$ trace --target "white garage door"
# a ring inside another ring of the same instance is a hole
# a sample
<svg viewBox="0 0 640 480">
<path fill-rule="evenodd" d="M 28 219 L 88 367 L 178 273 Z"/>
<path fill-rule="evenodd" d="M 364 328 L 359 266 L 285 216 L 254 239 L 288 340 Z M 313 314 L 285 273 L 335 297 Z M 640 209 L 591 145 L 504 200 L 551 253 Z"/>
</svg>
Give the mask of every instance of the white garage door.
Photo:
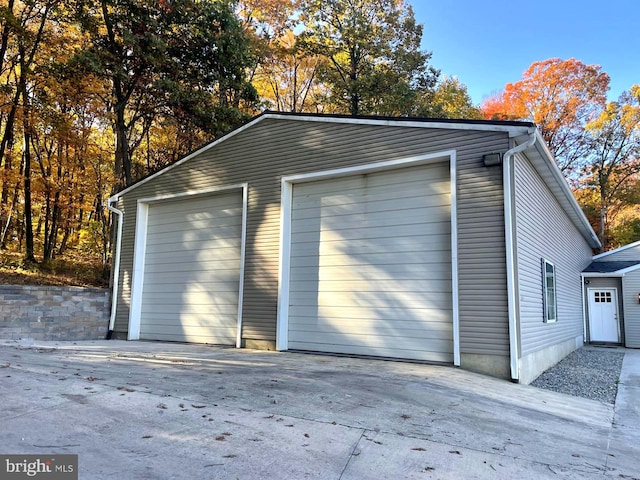
<svg viewBox="0 0 640 480">
<path fill-rule="evenodd" d="M 451 208 L 450 177 L 448 162 L 293 185 L 290 272 L 290 300 L 288 326 L 288 349 L 357 354 L 433 361 L 453 362 L 453 335 L 451 269 Z"/>
<path fill-rule="evenodd" d="M 140 339 L 163 340 L 235 345 L 237 333 L 242 221 L 242 194 L 238 191 L 183 200 L 149 205 L 141 308 Z"/>
</svg>

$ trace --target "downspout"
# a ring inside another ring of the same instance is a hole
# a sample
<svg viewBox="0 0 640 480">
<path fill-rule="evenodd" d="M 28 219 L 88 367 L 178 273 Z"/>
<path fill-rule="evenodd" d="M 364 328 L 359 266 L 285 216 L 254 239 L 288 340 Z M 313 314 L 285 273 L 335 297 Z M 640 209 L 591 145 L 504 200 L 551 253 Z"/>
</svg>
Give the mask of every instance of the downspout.
<svg viewBox="0 0 640 480">
<path fill-rule="evenodd" d="M 113 280 L 111 306 L 109 325 L 109 329 L 106 336 L 107 340 L 111 338 L 115 325 L 117 301 L 119 290 L 119 277 L 122 233 L 123 227 L 123 212 L 111 205 L 111 199 L 109 199 L 107 206 L 108 210 L 114 213 L 118 218 L 118 223 L 116 239 L 116 247 L 114 263 Z"/>
<path fill-rule="evenodd" d="M 529 130 L 529 138 L 526 142 L 508 150 L 503 157 L 503 180 L 504 202 L 505 238 L 506 256 L 508 309 L 510 352 L 510 368 L 512 381 L 517 382 L 520 376 L 519 347 L 518 342 L 519 335 L 518 328 L 518 302 L 516 284 L 516 275 L 515 258 L 516 254 L 513 228 L 515 224 L 514 215 L 512 175 L 515 155 L 533 146 L 536 141 L 536 130 Z"/>
</svg>

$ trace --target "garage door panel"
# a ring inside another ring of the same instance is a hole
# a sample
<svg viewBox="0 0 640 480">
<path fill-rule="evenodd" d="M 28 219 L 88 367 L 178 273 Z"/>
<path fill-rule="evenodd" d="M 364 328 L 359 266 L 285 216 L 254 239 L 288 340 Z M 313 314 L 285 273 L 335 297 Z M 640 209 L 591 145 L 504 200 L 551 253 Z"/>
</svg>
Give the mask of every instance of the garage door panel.
<svg viewBox="0 0 640 480">
<path fill-rule="evenodd" d="M 239 277 L 237 269 L 232 270 L 224 270 L 216 272 L 215 276 L 206 273 L 196 274 L 193 271 L 189 272 L 173 272 L 170 274 L 149 274 L 148 280 L 145 284 L 145 288 L 152 285 L 170 284 L 178 288 L 178 284 L 183 284 L 187 285 L 196 284 L 208 285 L 208 290 L 212 289 L 225 291 L 230 290 L 234 291 L 237 289 L 229 283 L 239 281 Z M 188 289 L 182 291 L 189 291 L 190 285 Z M 198 265 L 194 263 L 194 268 Z"/>
<path fill-rule="evenodd" d="M 316 197 L 321 198 L 330 197 L 336 193 L 340 194 L 346 191 L 350 191 L 357 195 L 364 196 L 369 195 L 368 188 L 375 189 L 375 194 L 383 196 L 388 192 L 396 193 L 400 190 L 425 190 L 429 191 L 440 188 L 443 193 L 449 192 L 449 169 L 441 164 L 435 164 L 430 166 L 426 165 L 412 171 L 413 176 L 409 178 L 403 173 L 408 169 L 388 170 L 383 174 L 376 173 L 348 176 L 306 183 L 304 192 L 296 196 L 295 201 Z M 425 182 L 430 183 L 425 186 Z"/>
<path fill-rule="evenodd" d="M 431 245 L 434 241 L 445 246 L 450 237 L 442 235 L 438 233 L 438 227 L 442 228 L 448 226 L 448 222 L 439 221 L 437 224 L 434 222 L 417 226 L 407 225 L 372 228 L 352 228 L 342 229 L 338 231 L 332 229 L 328 223 L 324 225 L 323 229 L 320 229 L 315 232 L 311 232 L 292 234 L 291 239 L 292 243 L 322 242 L 320 246 L 326 246 L 325 250 L 334 248 L 336 246 L 325 242 L 358 240 L 359 241 L 368 240 L 371 244 L 376 245 L 378 240 L 398 238 L 403 238 L 403 242 L 411 241 L 416 246 L 422 245 L 424 246 Z M 409 240 L 402 236 L 410 236 Z"/>
<path fill-rule="evenodd" d="M 386 253 L 365 253 L 358 255 L 352 255 L 345 259 L 345 256 L 340 254 L 328 255 L 322 255 L 322 266 L 339 266 L 349 265 L 353 266 L 374 265 L 403 265 L 411 262 L 415 262 L 419 259 L 421 263 L 435 263 L 442 261 L 442 256 L 450 254 L 450 248 L 443 247 L 439 250 L 434 250 L 429 252 L 423 251 L 418 251 Z M 319 263 L 317 253 L 318 247 L 296 245 L 296 252 L 292 252 L 291 263 L 292 267 L 318 267 Z M 308 255 L 300 254 L 304 249 Z M 312 256 L 315 250 L 316 256 Z M 420 254 L 418 257 L 416 253 Z"/>
<path fill-rule="evenodd" d="M 353 307 L 356 300 L 356 295 L 352 292 L 343 292 L 319 293 L 315 291 L 310 292 L 295 292 L 295 302 L 291 302 L 290 309 L 300 306 L 318 308 L 318 304 L 333 307 L 346 308 Z M 378 292 L 357 292 L 357 304 L 355 308 L 362 304 L 371 307 L 363 310 L 367 312 L 371 308 L 390 308 L 407 309 L 406 303 L 403 299 L 398 297 L 386 298 L 381 299 Z M 439 308 L 451 309 L 452 301 L 450 291 L 440 292 L 430 293 L 427 305 Z"/>
<path fill-rule="evenodd" d="M 186 222 L 176 221 L 175 224 L 160 225 L 147 232 L 149 244 L 164 243 L 165 237 L 170 242 L 183 241 L 187 242 L 200 241 L 208 241 L 210 232 L 215 229 L 216 234 L 216 238 L 227 238 L 232 239 L 237 238 L 237 234 L 238 228 L 241 224 L 218 226 L 212 225 L 208 222 Z"/>
<path fill-rule="evenodd" d="M 335 216 L 339 217 L 347 215 L 355 215 L 364 212 L 365 205 L 354 202 L 357 200 L 344 195 L 337 195 L 326 201 L 329 205 L 321 204 L 308 206 L 295 211 L 291 218 L 295 221 L 300 220 L 306 220 L 316 218 L 327 219 Z M 366 208 L 373 212 L 393 212 L 429 208 L 446 211 L 450 204 L 443 200 L 441 195 L 433 195 L 425 196 L 414 196 L 407 195 L 400 198 L 395 198 L 390 200 L 370 201 L 366 203 Z M 292 208 L 298 208 L 295 204 Z"/>
<path fill-rule="evenodd" d="M 171 321 L 175 323 L 177 320 L 181 320 L 188 315 L 197 315 L 208 319 L 214 315 L 229 316 L 237 317 L 237 304 L 230 303 L 226 304 L 215 301 L 204 301 L 196 299 L 186 305 L 177 305 L 159 301 L 147 305 L 146 312 L 153 315 L 153 319 L 149 318 L 147 323 L 166 323 Z M 186 303 L 190 299 L 184 299 Z"/>
<path fill-rule="evenodd" d="M 212 213 L 208 210 L 211 205 L 211 195 L 193 198 L 178 200 L 167 200 L 151 205 L 156 208 L 157 214 L 152 218 L 148 218 L 148 225 L 154 225 L 158 223 L 162 223 L 168 218 L 183 218 L 188 215 L 198 218 L 206 217 L 209 218 L 217 218 L 230 216 L 235 216 L 238 208 L 238 203 L 232 194 L 220 193 L 215 201 L 216 205 L 216 212 Z"/>
<path fill-rule="evenodd" d="M 209 246 L 209 242 L 215 240 L 218 244 L 215 249 L 221 248 L 236 248 L 240 246 L 240 241 L 235 234 L 230 233 L 225 235 L 219 234 L 214 238 L 210 235 L 204 235 L 204 232 L 177 232 L 173 237 L 155 238 L 151 236 L 150 241 L 147 245 L 147 250 L 151 252 L 157 251 L 162 252 L 172 251 L 177 254 L 183 251 L 189 252 L 198 249 L 214 249 L 214 247 Z M 211 229 L 204 229 L 210 233 Z M 235 231 L 239 230 L 239 226 Z"/>
<path fill-rule="evenodd" d="M 235 340 L 234 336 L 229 336 L 224 332 L 214 332 L 210 335 L 208 329 L 189 329 L 177 335 L 174 333 L 155 333 L 153 340 L 172 342 L 176 342 L 199 343 L 221 345 L 231 345 Z"/>
<path fill-rule="evenodd" d="M 177 261 L 185 261 L 185 259 L 196 260 L 206 262 L 210 261 L 236 259 L 239 260 L 241 254 L 237 251 L 240 247 L 240 241 L 230 240 L 218 241 L 220 247 L 214 248 L 202 248 L 201 242 L 186 243 L 186 242 L 172 244 L 154 245 L 150 245 L 147 250 L 146 254 L 151 256 L 155 254 L 161 254 L 158 259 L 151 258 L 152 261 L 158 260 L 162 260 L 162 263 L 174 263 Z"/>
<path fill-rule="evenodd" d="M 410 236 L 398 238 L 388 237 L 389 238 L 370 239 L 334 240 L 330 241 L 325 239 L 320 245 L 317 236 L 314 241 L 296 242 L 296 248 L 292 255 L 292 259 L 303 259 L 310 255 L 314 255 L 321 251 L 324 256 L 343 256 L 341 252 L 348 251 L 357 252 L 358 256 L 370 254 L 383 255 L 411 255 L 415 260 L 422 261 L 427 260 L 430 254 L 435 250 L 433 241 L 438 239 L 421 236 Z M 447 241 L 448 235 L 436 245 L 441 247 L 446 251 L 449 247 Z M 393 264 L 398 262 L 385 262 L 381 256 L 380 261 Z M 401 262 L 406 264 L 406 259 Z"/>
<path fill-rule="evenodd" d="M 180 324 L 181 332 L 189 331 L 193 333 L 200 329 L 202 335 L 207 336 L 213 336 L 221 333 L 225 338 L 235 339 L 236 330 L 232 327 L 224 326 L 212 327 L 209 320 L 206 316 L 191 314 L 186 314 L 180 318 Z M 167 334 L 176 329 L 175 323 L 169 320 L 159 318 L 158 321 L 154 321 L 151 325 L 153 325 L 154 332 L 158 333 Z M 226 320 L 231 320 L 231 316 Z"/>
<path fill-rule="evenodd" d="M 290 349 L 297 350 L 357 355 L 418 360 L 432 362 L 451 363 L 451 354 L 448 348 L 449 341 L 439 341 L 441 342 L 430 341 L 428 343 L 429 351 L 424 350 L 426 342 L 417 342 L 412 345 L 413 349 L 403 344 L 398 347 L 394 347 L 366 344 L 362 345 L 356 344 L 340 344 L 316 342 L 311 343 L 307 343 L 302 347 L 298 348 L 291 346 Z"/>
<path fill-rule="evenodd" d="M 231 287 L 215 290 L 221 286 L 217 284 L 213 284 L 209 282 L 191 286 L 187 289 L 177 290 L 182 287 L 171 282 L 165 283 L 151 283 L 145 286 L 144 299 L 143 305 L 150 305 L 155 295 L 165 295 L 168 301 L 174 302 L 181 305 L 183 300 L 195 301 L 196 298 L 215 298 L 215 302 L 230 303 L 236 303 L 237 290 Z"/>
<path fill-rule="evenodd" d="M 420 224 L 425 222 L 425 214 L 424 209 L 418 208 L 413 208 L 400 212 L 403 214 L 394 216 L 391 223 L 388 212 L 377 212 L 373 213 L 361 212 L 352 212 L 343 214 L 350 218 L 343 219 L 357 225 L 361 225 L 366 219 L 366 224 L 368 228 L 395 225 L 399 226 Z M 339 217 L 342 215 L 336 215 L 319 217 L 313 215 L 313 211 L 309 211 L 309 217 L 295 220 L 292 226 L 292 234 L 304 233 L 312 231 L 317 231 L 319 222 L 332 217 Z M 436 221 L 436 218 L 431 218 L 432 223 Z M 445 210 L 444 215 L 448 215 L 449 212 Z M 448 217 L 440 221 L 448 221 Z"/>
<path fill-rule="evenodd" d="M 441 305 L 431 305 L 431 308 L 412 309 L 384 307 L 364 309 L 356 307 L 322 307 L 321 313 L 315 306 L 295 306 L 290 308 L 290 313 L 296 317 L 296 328 L 305 329 L 314 325 L 320 326 L 324 324 L 337 325 L 356 325 L 365 327 L 368 323 L 375 324 L 379 322 L 391 322 L 399 328 L 413 328 L 416 321 L 427 320 L 432 323 L 442 322 L 447 329 L 451 318 L 451 305 L 443 301 Z"/>
<path fill-rule="evenodd" d="M 408 168 L 293 186 L 290 271 L 289 348 L 375 355 L 451 362 L 453 352 L 451 248 L 451 201 L 448 163 Z"/>
<path fill-rule="evenodd" d="M 418 263 L 410 265 L 403 264 L 399 265 L 374 266 L 366 264 L 357 269 L 352 268 L 352 266 L 339 265 L 323 266 L 323 268 L 311 273 L 307 267 L 292 267 L 290 277 L 293 282 L 303 281 L 305 280 L 330 281 L 336 278 L 340 278 L 344 281 L 407 280 L 425 280 L 446 275 L 446 278 L 451 278 L 451 269 L 449 265 L 444 265 L 438 261 L 430 264 L 422 264 Z"/>
<path fill-rule="evenodd" d="M 171 231 L 172 226 L 181 224 L 200 225 L 208 225 L 216 227 L 220 227 L 238 224 L 238 207 L 237 205 L 232 208 L 230 207 L 223 210 L 219 210 L 215 213 L 199 210 L 201 209 L 172 213 L 166 211 L 158 212 L 154 217 L 149 219 L 148 225 L 157 230 Z M 206 204 L 200 208 L 208 208 Z"/>
<path fill-rule="evenodd" d="M 141 305 L 140 338 L 207 343 L 234 344 L 237 334 L 242 222 L 242 195 L 240 191 L 234 191 L 194 198 L 149 205 L 145 254 L 145 265 Z"/>
<path fill-rule="evenodd" d="M 336 325 L 330 325 L 324 324 L 315 326 L 311 325 L 308 329 L 300 328 L 292 329 L 289 333 L 289 340 L 294 346 L 299 344 L 303 349 L 305 343 L 333 343 L 346 345 L 351 344 L 363 346 L 368 345 L 379 347 L 396 348 L 406 348 L 413 349 L 414 342 L 419 343 L 423 349 L 430 346 L 431 341 L 445 344 L 453 340 L 452 331 L 445 325 L 433 324 L 433 328 L 429 331 L 423 328 L 400 328 L 388 322 L 384 325 L 368 326 L 365 332 L 362 324 Z M 438 351 L 448 351 L 439 346 Z M 309 342 L 310 335 L 314 336 L 313 341 Z"/>
<path fill-rule="evenodd" d="M 145 266 L 145 273 L 161 274 L 177 272 L 193 272 L 194 263 L 206 271 L 221 270 L 237 270 L 239 263 L 239 259 L 228 259 L 228 257 L 223 257 L 226 259 L 216 259 L 204 261 L 192 262 L 187 262 L 179 258 L 175 259 L 171 259 L 162 263 L 153 263 Z"/>
<path fill-rule="evenodd" d="M 451 279 L 451 275 L 448 274 L 442 278 L 433 278 L 429 280 L 384 280 L 362 281 L 346 281 L 342 280 L 326 281 L 321 281 L 317 282 L 312 280 L 302 281 L 297 281 L 290 291 L 293 293 L 300 292 L 334 293 L 345 292 L 351 292 L 354 296 L 356 302 L 358 294 L 362 292 L 377 292 L 382 299 L 394 296 L 403 295 L 403 299 L 406 303 L 415 302 L 423 303 L 419 295 L 435 292 L 450 292 L 450 288 L 445 281 Z"/>
</svg>

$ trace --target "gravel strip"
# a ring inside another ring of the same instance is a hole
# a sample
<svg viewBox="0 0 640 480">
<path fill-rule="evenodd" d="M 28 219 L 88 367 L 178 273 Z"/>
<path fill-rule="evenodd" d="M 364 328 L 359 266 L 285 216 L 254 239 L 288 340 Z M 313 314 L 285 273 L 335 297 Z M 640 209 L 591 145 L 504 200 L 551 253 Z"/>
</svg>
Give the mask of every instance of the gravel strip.
<svg viewBox="0 0 640 480">
<path fill-rule="evenodd" d="M 536 387 L 595 400 L 605 403 L 615 404 L 617 389 L 624 353 L 613 348 L 599 347 L 583 347 L 573 352 L 557 364 L 540 375 L 531 385 Z"/>
</svg>

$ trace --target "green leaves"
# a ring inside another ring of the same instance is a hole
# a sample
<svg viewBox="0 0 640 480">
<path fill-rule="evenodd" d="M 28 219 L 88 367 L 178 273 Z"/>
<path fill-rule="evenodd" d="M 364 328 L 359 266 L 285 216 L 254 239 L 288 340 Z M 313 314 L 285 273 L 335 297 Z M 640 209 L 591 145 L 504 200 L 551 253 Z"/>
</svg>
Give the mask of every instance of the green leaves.
<svg viewBox="0 0 640 480">
<path fill-rule="evenodd" d="M 432 54 L 419 50 L 423 26 L 416 24 L 412 9 L 401 0 L 331 0 L 327 1 L 302 0 L 300 19 L 303 24 L 303 30 L 299 37 L 299 46 L 303 51 L 327 58 L 318 76 L 331 88 L 329 100 L 338 112 L 354 114 L 408 115 L 414 112 L 415 101 L 421 90 L 433 88 L 439 73 L 427 64 Z"/>
</svg>

